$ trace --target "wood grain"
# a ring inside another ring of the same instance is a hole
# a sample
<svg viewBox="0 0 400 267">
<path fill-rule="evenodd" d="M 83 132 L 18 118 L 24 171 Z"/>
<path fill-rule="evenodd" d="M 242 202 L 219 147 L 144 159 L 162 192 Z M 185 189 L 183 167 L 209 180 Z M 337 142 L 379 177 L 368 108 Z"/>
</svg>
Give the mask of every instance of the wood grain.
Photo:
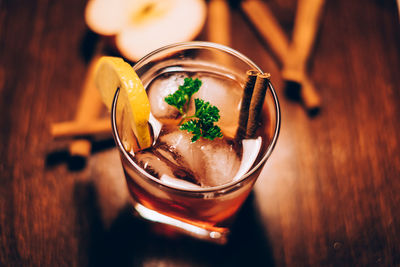
<svg viewBox="0 0 400 267">
<path fill-rule="evenodd" d="M 51 139 L 49 126 L 54 122 L 67 121 L 73 118 L 79 101 L 80 89 L 87 68 L 88 42 L 93 41 L 83 21 L 84 1 L 34 1 L 0 1 L 0 200 L 0 266 L 396 266 L 400 265 L 400 120 L 400 75 L 400 49 L 399 18 L 395 1 L 355 0 L 326 1 L 319 33 L 309 63 L 309 75 L 318 87 L 324 102 L 320 115 L 310 119 L 297 104 L 285 99 L 279 66 L 268 47 L 257 34 L 236 5 L 231 6 L 231 46 L 255 61 L 263 70 L 272 74 L 271 81 L 277 88 L 282 110 L 282 127 L 277 146 L 258 180 L 254 191 L 239 214 L 229 243 L 224 247 L 187 239 L 171 239 L 154 234 L 150 226 L 133 216 L 117 151 L 111 146 L 113 140 L 94 140 L 93 153 L 81 170 L 69 160 L 66 144 Z M 288 14 L 295 14 L 295 0 L 275 0 L 267 2 L 289 37 L 291 30 Z"/>
</svg>

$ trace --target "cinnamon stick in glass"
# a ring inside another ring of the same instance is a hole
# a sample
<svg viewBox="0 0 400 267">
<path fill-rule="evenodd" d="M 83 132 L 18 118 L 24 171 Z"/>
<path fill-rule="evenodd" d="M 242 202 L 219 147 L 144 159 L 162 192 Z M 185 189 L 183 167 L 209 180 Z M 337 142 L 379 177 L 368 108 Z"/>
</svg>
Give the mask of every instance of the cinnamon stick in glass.
<svg viewBox="0 0 400 267">
<path fill-rule="evenodd" d="M 269 83 L 271 75 L 268 73 L 259 73 L 256 80 L 250 104 L 248 119 L 246 130 L 246 138 L 253 138 L 259 125 L 259 119 L 265 98 L 265 95 L 269 87 Z"/>
<path fill-rule="evenodd" d="M 257 76 L 259 72 L 255 70 L 250 70 L 246 72 L 247 76 L 243 92 L 242 100 L 240 109 L 239 118 L 239 125 L 236 134 L 236 138 L 240 140 L 241 139 L 245 138 L 248 119 L 251 100 Z"/>
</svg>

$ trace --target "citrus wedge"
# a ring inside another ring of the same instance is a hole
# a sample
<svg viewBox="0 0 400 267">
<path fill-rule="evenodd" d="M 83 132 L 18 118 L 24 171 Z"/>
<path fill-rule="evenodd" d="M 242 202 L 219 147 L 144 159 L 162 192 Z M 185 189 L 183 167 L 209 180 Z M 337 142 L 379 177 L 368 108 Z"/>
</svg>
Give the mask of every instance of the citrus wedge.
<svg viewBox="0 0 400 267">
<path fill-rule="evenodd" d="M 121 58 L 117 57 L 103 56 L 98 61 L 95 76 L 95 83 L 100 92 L 104 103 L 110 110 L 117 87 L 120 88 L 119 101 L 122 101 L 122 106 L 127 113 L 131 128 L 138 142 L 140 149 L 144 149 L 151 146 L 151 136 L 148 124 L 150 113 L 150 104 L 146 92 L 140 79 L 132 67 Z"/>
</svg>

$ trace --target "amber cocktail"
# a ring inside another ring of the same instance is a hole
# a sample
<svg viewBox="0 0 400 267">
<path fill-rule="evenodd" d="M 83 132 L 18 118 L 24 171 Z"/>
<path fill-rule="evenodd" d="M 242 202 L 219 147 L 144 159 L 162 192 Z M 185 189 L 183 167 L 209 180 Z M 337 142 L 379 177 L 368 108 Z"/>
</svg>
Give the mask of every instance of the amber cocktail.
<svg viewBox="0 0 400 267">
<path fill-rule="evenodd" d="M 178 231 L 203 239 L 221 243 L 226 243 L 230 226 L 237 212 L 250 192 L 264 165 L 272 152 L 278 137 L 280 125 L 280 111 L 277 97 L 271 82 L 269 86 L 258 122 L 258 128 L 254 137 L 242 140 L 236 137 L 244 85 L 247 70 L 263 71 L 246 57 L 238 52 L 225 46 L 204 42 L 187 42 L 168 46 L 155 51 L 138 61 L 134 67 L 146 90 L 150 102 L 152 115 L 150 120 L 154 141 L 152 147 L 139 151 L 130 150 L 132 136 L 126 136 L 124 114 L 117 108 L 119 99 L 117 90 L 112 108 L 113 133 L 120 153 L 128 187 L 134 201 L 134 208 L 141 217 L 157 223 L 167 225 Z M 166 103 L 165 98 L 176 91 L 188 78 L 201 80 L 201 87 L 193 96 L 192 103 L 188 106 L 189 110 L 194 109 L 194 99 L 200 98 L 219 108 L 220 119 L 216 124 L 220 127 L 223 137 L 212 140 L 200 138 L 196 142 L 192 142 L 193 133 L 181 130 L 177 124 L 181 119 L 178 111 Z"/>
</svg>

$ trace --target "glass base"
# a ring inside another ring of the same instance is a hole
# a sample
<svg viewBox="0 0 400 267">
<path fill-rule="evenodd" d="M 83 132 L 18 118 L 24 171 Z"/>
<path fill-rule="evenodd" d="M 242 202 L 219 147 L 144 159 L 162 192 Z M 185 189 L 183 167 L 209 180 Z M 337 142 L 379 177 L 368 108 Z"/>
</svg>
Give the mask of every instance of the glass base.
<svg viewBox="0 0 400 267">
<path fill-rule="evenodd" d="M 166 226 L 166 229 L 172 229 L 178 233 L 184 234 L 195 238 L 203 240 L 222 245 L 227 243 L 229 233 L 230 233 L 229 229 L 221 227 L 201 227 L 182 221 L 178 219 L 167 216 L 156 211 L 150 209 L 138 203 L 134 203 L 134 208 L 140 217 L 152 222 Z M 168 233 L 169 236 L 171 233 Z"/>
</svg>

